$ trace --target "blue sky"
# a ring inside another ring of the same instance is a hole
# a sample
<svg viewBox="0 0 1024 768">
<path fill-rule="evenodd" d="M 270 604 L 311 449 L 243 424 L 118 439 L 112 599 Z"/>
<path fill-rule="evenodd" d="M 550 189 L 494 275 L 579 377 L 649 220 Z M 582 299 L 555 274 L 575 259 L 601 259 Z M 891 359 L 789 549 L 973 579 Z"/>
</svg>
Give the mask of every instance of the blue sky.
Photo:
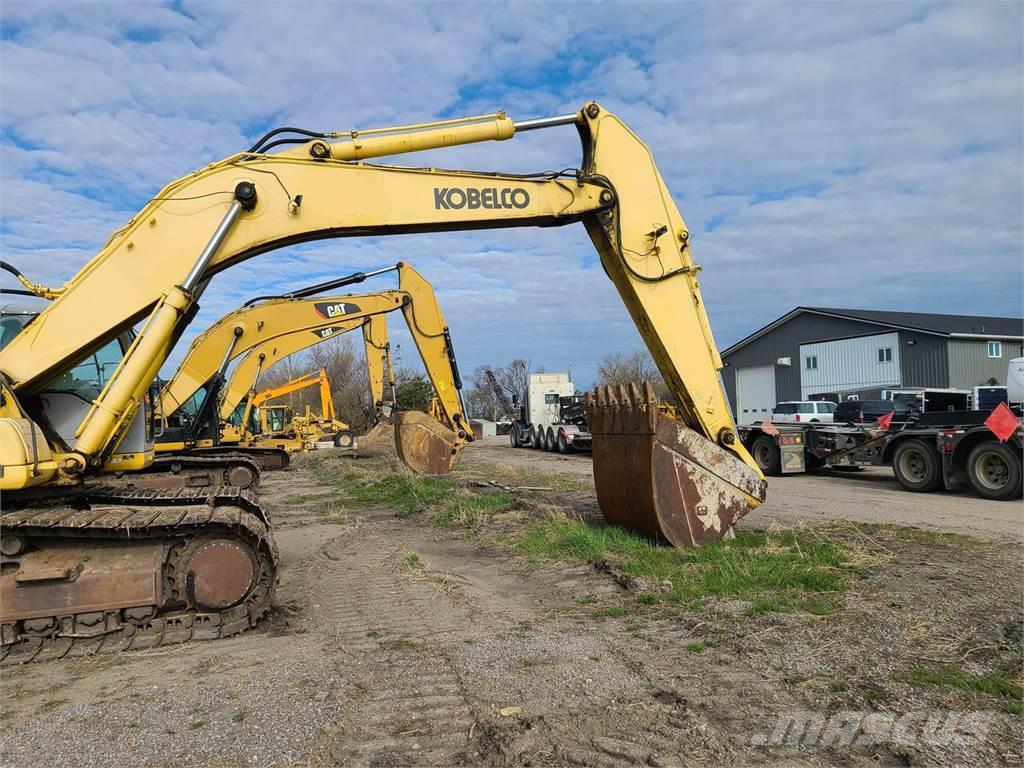
<svg viewBox="0 0 1024 768">
<path fill-rule="evenodd" d="M 267 128 L 284 124 L 336 131 L 504 110 L 517 119 L 565 113 L 594 98 L 618 114 L 649 144 L 690 230 L 706 305 L 721 349 L 798 305 L 1000 315 L 1022 313 L 1022 213 L 1024 209 L 1022 6 L 1018 3 L 595 4 L 175 3 L 52 4 L 4 0 L 0 30 L 0 238 L 3 256 L 36 280 L 57 285 L 69 277 L 165 182 L 245 147 Z M 595 259 L 581 227 L 334 241 L 266 254 L 216 278 L 177 353 L 197 331 L 247 298 L 407 259 L 437 287 L 464 370 L 521 356 L 555 371 L 572 364 L 578 386 L 588 385 L 603 354 L 635 350 L 643 344 Z M 579 144 L 572 128 L 525 134 L 510 142 L 478 145 L 412 158 L 426 166 L 522 172 L 578 165 Z"/>
</svg>

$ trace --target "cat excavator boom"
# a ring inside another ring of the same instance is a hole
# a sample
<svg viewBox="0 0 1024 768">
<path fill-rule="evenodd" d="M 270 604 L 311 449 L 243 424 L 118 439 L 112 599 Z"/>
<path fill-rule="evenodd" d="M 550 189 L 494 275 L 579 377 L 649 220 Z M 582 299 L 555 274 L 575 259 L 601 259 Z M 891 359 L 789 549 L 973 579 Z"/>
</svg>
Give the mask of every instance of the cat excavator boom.
<svg viewBox="0 0 1024 768">
<path fill-rule="evenodd" d="M 271 604 L 277 555 L 267 517 L 253 498 L 230 489 L 156 494 L 109 492 L 102 485 L 103 473 L 152 462 L 150 387 L 214 277 L 249 258 L 287 245 L 326 238 L 582 224 L 678 405 L 677 419 L 662 414 L 649 386 L 602 389 L 587 399 L 598 505 L 609 520 L 680 546 L 718 539 L 766 496 L 764 477 L 739 441 L 719 376 L 721 365 L 701 296 L 689 232 L 646 146 L 619 118 L 592 101 L 576 113 L 516 122 L 504 113 L 391 128 L 337 132 L 274 130 L 244 152 L 205 166 L 166 186 L 96 254 L 0 352 L 0 453 L 5 557 L 17 565 L 0 574 L 0 632 L 4 650 L 59 651 L 79 641 L 125 646 L 232 634 L 253 625 Z M 535 174 L 484 173 L 378 164 L 373 159 L 478 142 L 510 140 L 519 132 L 575 126 L 582 144 L 579 168 Z M 420 427 L 397 414 L 397 431 Z"/>
</svg>

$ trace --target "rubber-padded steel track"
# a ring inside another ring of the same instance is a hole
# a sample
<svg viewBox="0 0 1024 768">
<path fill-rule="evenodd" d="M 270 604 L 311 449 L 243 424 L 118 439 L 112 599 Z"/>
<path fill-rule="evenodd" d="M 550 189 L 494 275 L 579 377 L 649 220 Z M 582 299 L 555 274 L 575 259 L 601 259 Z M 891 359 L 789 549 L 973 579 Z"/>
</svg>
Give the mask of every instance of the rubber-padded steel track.
<svg viewBox="0 0 1024 768">
<path fill-rule="evenodd" d="M 257 563 L 254 585 L 240 603 L 221 611 L 200 611 L 181 605 L 141 621 L 134 621 L 121 610 L 108 610 L 99 626 L 81 627 L 73 616 L 55 615 L 56 627 L 45 636 L 26 632 L 19 621 L 4 623 L 0 663 L 15 663 L 57 658 L 77 653 L 88 654 L 153 647 L 184 642 L 193 639 L 216 639 L 236 634 L 253 627 L 270 607 L 276 586 L 277 550 L 266 515 L 251 492 L 236 488 L 155 490 L 151 489 L 134 490 L 109 486 L 89 487 L 84 496 L 75 499 L 74 506 L 60 505 L 5 511 L 0 518 L 5 535 L 17 535 L 28 541 L 81 539 L 83 547 L 116 541 L 163 540 L 168 550 L 163 577 L 168 580 L 179 578 L 174 574 L 175 554 L 196 537 L 212 534 L 244 542 L 251 548 Z"/>
</svg>

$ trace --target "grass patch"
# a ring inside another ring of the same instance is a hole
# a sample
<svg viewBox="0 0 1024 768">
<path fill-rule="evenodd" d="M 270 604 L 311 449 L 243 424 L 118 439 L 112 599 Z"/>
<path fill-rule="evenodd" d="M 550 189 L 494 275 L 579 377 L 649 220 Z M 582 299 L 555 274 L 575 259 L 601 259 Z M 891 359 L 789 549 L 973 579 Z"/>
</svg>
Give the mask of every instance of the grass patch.
<svg viewBox="0 0 1024 768">
<path fill-rule="evenodd" d="M 1007 700 L 1007 704 L 1014 705 L 1019 710 L 1024 699 L 1024 688 L 1001 674 L 989 673 L 982 675 L 974 675 L 953 664 L 934 668 L 914 667 L 904 678 L 906 682 L 919 686 L 935 686 L 954 689 L 969 695 L 984 694 Z"/>
<path fill-rule="evenodd" d="M 457 527 L 476 528 L 486 519 L 489 514 L 509 508 L 515 503 L 515 496 L 507 492 L 489 492 L 479 493 L 461 492 L 439 505 L 432 515 L 432 523 L 439 527 Z"/>
<path fill-rule="evenodd" d="M 644 538 L 618 527 L 587 524 L 577 520 L 552 520 L 532 526 L 516 545 L 517 550 L 532 562 L 547 559 L 596 561 L 611 560 L 627 575 L 644 578 L 660 584 L 669 580 L 673 587 L 658 594 L 657 599 L 696 605 L 710 597 L 728 597 L 751 601 L 751 613 L 798 610 L 821 614 L 833 611 L 838 607 L 838 596 L 847 586 L 847 577 L 843 547 L 836 542 L 803 533 L 740 533 L 735 539 L 718 541 L 698 548 L 678 549 L 657 545 Z"/>
<path fill-rule="evenodd" d="M 593 616 L 600 618 L 606 617 L 609 618 L 617 618 L 630 614 L 630 608 L 623 606 L 613 606 L 594 611 Z"/>
<path fill-rule="evenodd" d="M 699 641 L 695 641 L 688 644 L 686 648 L 689 652 L 697 654 L 703 653 L 705 651 L 705 647 L 703 643 Z"/>
<path fill-rule="evenodd" d="M 339 494 L 334 490 L 311 493 L 299 494 L 290 496 L 285 498 L 284 503 L 290 505 L 297 505 L 315 501 L 321 501 L 335 498 Z"/>
<path fill-rule="evenodd" d="M 417 553 L 413 552 L 409 552 L 404 556 L 403 561 L 407 565 L 411 567 L 416 566 L 419 562 L 419 557 Z"/>
<path fill-rule="evenodd" d="M 197 719 L 190 724 L 190 729 L 197 730 L 202 728 L 206 726 L 206 721 L 202 719 Z"/>
<path fill-rule="evenodd" d="M 243 709 L 236 712 L 232 717 L 232 721 L 236 723 L 240 723 L 244 721 L 248 714 L 248 710 Z"/>
</svg>

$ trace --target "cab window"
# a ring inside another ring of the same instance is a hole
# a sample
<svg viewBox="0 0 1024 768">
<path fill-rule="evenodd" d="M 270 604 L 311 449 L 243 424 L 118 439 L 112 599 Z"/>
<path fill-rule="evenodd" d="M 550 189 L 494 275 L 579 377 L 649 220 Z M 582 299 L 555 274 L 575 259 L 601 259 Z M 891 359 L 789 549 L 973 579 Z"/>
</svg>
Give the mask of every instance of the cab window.
<svg viewBox="0 0 1024 768">
<path fill-rule="evenodd" d="M 69 392 L 89 400 L 96 399 L 122 359 L 123 354 L 119 339 L 114 339 L 74 367 L 51 382 L 45 389 L 49 391 L 58 391 Z"/>
<path fill-rule="evenodd" d="M 179 407 L 179 411 L 190 416 L 195 416 L 199 408 L 205 397 L 206 391 L 205 386 L 201 387 Z"/>
</svg>

